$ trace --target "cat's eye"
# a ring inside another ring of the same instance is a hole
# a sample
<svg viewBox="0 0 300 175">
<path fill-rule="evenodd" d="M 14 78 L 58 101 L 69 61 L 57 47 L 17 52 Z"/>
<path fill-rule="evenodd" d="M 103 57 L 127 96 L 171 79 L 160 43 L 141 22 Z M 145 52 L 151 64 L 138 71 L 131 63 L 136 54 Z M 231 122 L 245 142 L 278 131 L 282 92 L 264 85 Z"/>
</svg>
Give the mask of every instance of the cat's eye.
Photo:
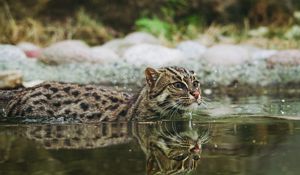
<svg viewBox="0 0 300 175">
<path fill-rule="evenodd" d="M 194 89 L 195 88 L 199 87 L 199 83 L 200 85 L 199 81 L 194 81 L 193 84 Z"/>
<path fill-rule="evenodd" d="M 187 156 L 184 154 L 180 154 L 180 155 L 175 156 L 171 159 L 178 161 L 181 161 L 185 159 Z"/>
<path fill-rule="evenodd" d="M 176 88 L 181 89 L 185 89 L 186 87 L 187 86 L 183 83 L 181 82 L 172 83 L 174 84 L 172 85 Z"/>
<path fill-rule="evenodd" d="M 199 160 L 200 158 L 200 156 L 198 155 L 194 155 L 193 158 L 195 160 Z"/>
</svg>

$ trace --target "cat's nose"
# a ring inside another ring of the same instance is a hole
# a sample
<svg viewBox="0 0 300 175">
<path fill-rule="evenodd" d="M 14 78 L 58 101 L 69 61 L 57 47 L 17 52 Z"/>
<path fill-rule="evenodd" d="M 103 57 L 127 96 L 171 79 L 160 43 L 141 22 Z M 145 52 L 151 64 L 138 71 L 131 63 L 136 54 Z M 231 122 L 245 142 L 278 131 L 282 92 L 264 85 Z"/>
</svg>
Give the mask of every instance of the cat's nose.
<svg viewBox="0 0 300 175">
<path fill-rule="evenodd" d="M 201 95 L 199 91 L 197 90 L 192 92 L 191 91 L 191 95 L 196 99 L 198 99 L 200 96 Z"/>
<path fill-rule="evenodd" d="M 195 153 L 199 153 L 201 150 L 201 145 L 200 147 L 197 143 L 193 148 L 190 149 L 190 152 Z"/>
</svg>

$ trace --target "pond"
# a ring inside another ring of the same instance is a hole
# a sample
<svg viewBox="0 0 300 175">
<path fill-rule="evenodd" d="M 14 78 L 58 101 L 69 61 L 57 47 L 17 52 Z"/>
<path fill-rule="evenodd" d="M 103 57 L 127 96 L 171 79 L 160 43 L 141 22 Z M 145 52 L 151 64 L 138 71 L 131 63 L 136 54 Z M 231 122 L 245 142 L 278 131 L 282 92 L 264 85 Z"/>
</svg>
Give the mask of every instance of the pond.
<svg viewBox="0 0 300 175">
<path fill-rule="evenodd" d="M 300 149 L 300 104 L 299 97 L 292 95 L 281 96 L 277 95 L 251 96 L 240 98 L 220 96 L 207 101 L 206 107 L 195 113 L 191 114 L 191 120 L 184 120 L 153 122 L 131 123 L 69 124 L 48 124 L 5 122 L 0 123 L 0 174 L 73 174 L 91 174 L 110 175 L 121 174 L 125 175 L 158 174 L 249 174 L 268 174 L 273 175 L 280 174 L 297 174 L 300 169 L 299 165 Z"/>
</svg>

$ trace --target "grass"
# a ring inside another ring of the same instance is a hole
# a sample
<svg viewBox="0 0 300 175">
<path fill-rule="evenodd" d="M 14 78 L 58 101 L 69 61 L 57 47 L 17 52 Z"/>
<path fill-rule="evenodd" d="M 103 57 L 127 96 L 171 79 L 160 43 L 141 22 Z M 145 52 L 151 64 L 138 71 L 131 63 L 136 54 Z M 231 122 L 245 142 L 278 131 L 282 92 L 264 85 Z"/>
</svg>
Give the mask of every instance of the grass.
<svg viewBox="0 0 300 175">
<path fill-rule="evenodd" d="M 38 19 L 26 18 L 19 20 L 14 19 L 11 14 L 8 6 L 4 6 L 4 13 L 0 13 L 0 32 L 1 34 L 0 39 L 0 43 L 16 44 L 22 41 L 32 42 L 38 45 L 44 46 L 61 40 L 72 39 L 81 39 L 92 45 L 99 44 L 111 39 L 118 34 L 118 33 L 107 27 L 106 27 L 96 20 L 93 19 L 83 10 L 78 11 L 74 17 L 69 17 L 63 20 L 57 21 L 46 21 Z"/>
<path fill-rule="evenodd" d="M 231 24 L 226 25 L 214 24 L 205 26 L 196 18 L 187 23 L 176 23 L 172 20 L 166 21 L 160 19 L 156 17 L 150 18 L 143 17 L 138 19 L 135 24 L 135 30 L 144 31 L 151 33 L 170 46 L 174 46 L 177 43 L 183 40 L 194 39 L 201 39 L 209 45 L 220 43 L 231 43 L 236 44 L 240 43 L 253 44 L 263 48 L 278 49 L 283 49 L 300 48 L 300 27 L 296 24 L 291 24 L 284 27 L 272 26 L 266 27 L 251 28 L 247 19 L 242 26 Z M 29 18 L 15 19 L 10 12 L 9 6 L 4 4 L 0 14 L 0 43 L 16 44 L 22 41 L 31 42 L 41 46 L 45 46 L 58 41 L 69 39 L 79 39 L 84 41 L 91 45 L 98 45 L 116 37 L 124 36 L 124 32 L 114 30 L 104 25 L 98 20 L 90 16 L 86 11 L 82 9 L 77 12 L 75 16 L 57 20 L 50 20 Z M 300 20 L 297 22 L 300 24 Z"/>
</svg>

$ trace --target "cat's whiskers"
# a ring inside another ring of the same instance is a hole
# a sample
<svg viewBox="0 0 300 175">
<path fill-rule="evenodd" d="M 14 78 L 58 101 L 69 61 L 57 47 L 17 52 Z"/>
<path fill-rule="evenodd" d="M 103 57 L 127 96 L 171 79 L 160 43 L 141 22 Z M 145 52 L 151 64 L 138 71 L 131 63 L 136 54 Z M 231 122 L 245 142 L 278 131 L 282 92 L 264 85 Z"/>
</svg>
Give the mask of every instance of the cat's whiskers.
<svg viewBox="0 0 300 175">
<path fill-rule="evenodd" d="M 169 134 L 169 135 L 164 132 L 164 130 L 161 125 L 159 125 L 160 129 L 161 132 L 160 132 L 162 136 L 163 136 L 173 141 L 180 143 L 180 142 L 177 138 L 176 140 L 176 136 L 175 138 L 174 135 L 170 132 L 168 130 L 165 124 L 164 126 L 165 128 Z"/>
<path fill-rule="evenodd" d="M 172 134 L 168 129 L 167 124 L 166 126 L 167 123 L 165 121 L 165 125 L 164 125 L 167 132 L 168 133 L 171 135 L 168 137 L 171 137 L 176 140 L 177 139 L 172 137 L 176 136 Z"/>
<path fill-rule="evenodd" d="M 204 97 L 202 97 L 200 98 L 206 101 L 211 102 L 212 100 L 210 98 Z"/>
<path fill-rule="evenodd" d="M 173 105 L 172 104 L 168 104 L 166 105 L 162 107 L 161 106 L 161 110 L 159 112 L 164 116 L 168 115 L 173 107 Z"/>
<path fill-rule="evenodd" d="M 207 109 L 208 108 L 208 104 L 204 99 L 202 100 L 201 101 L 200 105 L 203 105 L 205 109 L 206 108 Z"/>
<path fill-rule="evenodd" d="M 178 138 L 183 140 L 183 138 L 178 134 L 176 126 L 175 127 L 174 123 L 172 123 L 172 128 L 175 134 Z"/>
</svg>

